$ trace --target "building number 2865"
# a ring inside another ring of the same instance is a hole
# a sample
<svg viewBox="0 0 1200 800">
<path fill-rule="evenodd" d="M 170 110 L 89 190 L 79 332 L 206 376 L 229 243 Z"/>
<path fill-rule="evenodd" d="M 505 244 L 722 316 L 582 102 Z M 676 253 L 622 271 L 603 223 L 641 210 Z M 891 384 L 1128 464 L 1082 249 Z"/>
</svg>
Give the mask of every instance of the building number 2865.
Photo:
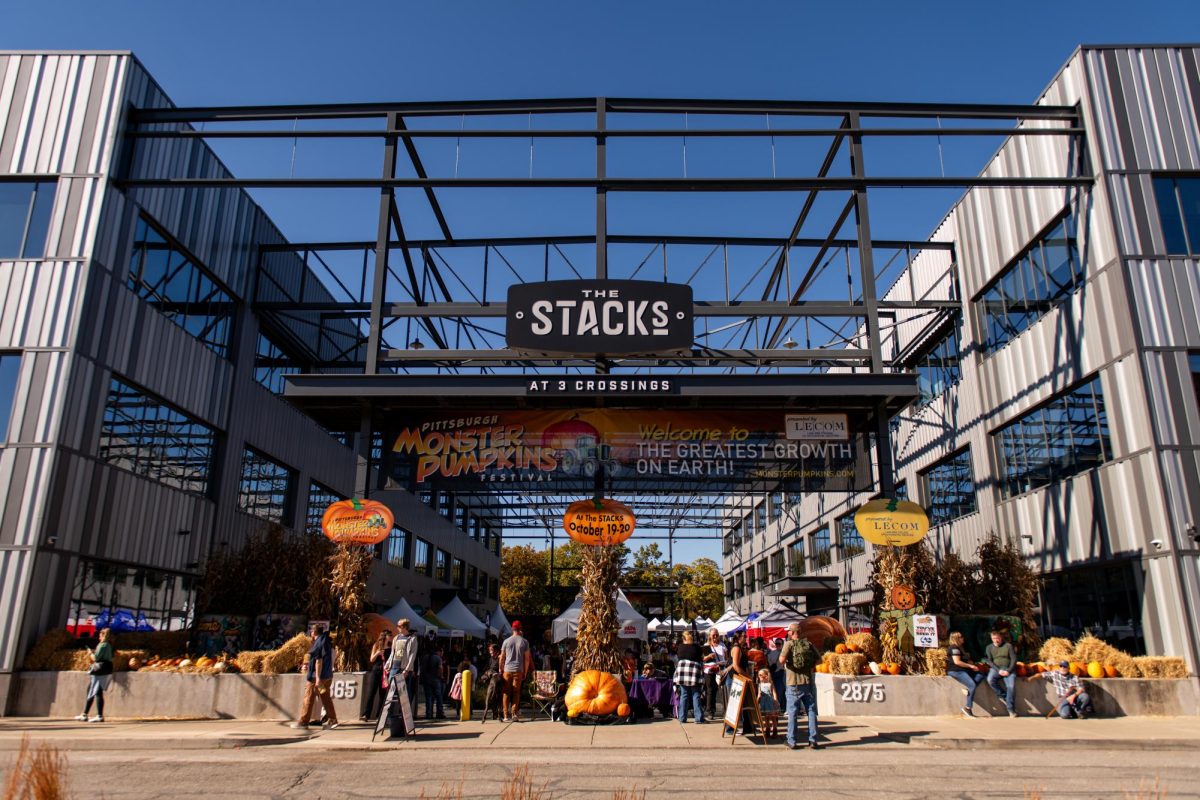
<svg viewBox="0 0 1200 800">
<path fill-rule="evenodd" d="M 353 680 L 339 680 L 333 682 L 332 689 L 332 695 L 334 699 L 355 699 L 357 692 L 357 683 Z"/>
</svg>

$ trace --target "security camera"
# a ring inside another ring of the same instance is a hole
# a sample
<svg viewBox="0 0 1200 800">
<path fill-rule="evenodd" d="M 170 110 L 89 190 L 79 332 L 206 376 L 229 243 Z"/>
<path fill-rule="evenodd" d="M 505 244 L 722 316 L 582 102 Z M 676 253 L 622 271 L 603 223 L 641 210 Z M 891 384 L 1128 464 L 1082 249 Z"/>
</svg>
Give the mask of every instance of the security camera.
<svg viewBox="0 0 1200 800">
<path fill-rule="evenodd" d="M 1163 541 L 1160 539 L 1152 539 L 1151 544 L 1157 549 L 1162 549 L 1163 545 Z"/>
</svg>

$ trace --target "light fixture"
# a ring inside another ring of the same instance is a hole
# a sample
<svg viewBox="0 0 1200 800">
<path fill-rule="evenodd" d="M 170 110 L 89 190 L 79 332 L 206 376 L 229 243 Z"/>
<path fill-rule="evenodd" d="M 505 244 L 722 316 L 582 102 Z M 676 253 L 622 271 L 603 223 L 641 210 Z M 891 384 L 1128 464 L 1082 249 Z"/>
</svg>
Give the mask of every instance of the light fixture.
<svg viewBox="0 0 1200 800">
<path fill-rule="evenodd" d="M 798 343 L 789 335 L 786 340 L 782 343 L 782 347 L 786 349 L 794 349 L 798 347 Z"/>
<path fill-rule="evenodd" d="M 189 536 L 191 533 L 190 529 L 181 529 L 177 531 L 177 536 Z"/>
<path fill-rule="evenodd" d="M 52 535 L 52 536 L 47 537 L 46 542 L 46 546 L 52 548 L 56 546 L 58 541 L 57 537 Z"/>
<path fill-rule="evenodd" d="M 425 346 L 422 341 L 418 337 L 413 340 L 409 345 L 410 349 L 417 350 L 422 350 Z"/>
</svg>

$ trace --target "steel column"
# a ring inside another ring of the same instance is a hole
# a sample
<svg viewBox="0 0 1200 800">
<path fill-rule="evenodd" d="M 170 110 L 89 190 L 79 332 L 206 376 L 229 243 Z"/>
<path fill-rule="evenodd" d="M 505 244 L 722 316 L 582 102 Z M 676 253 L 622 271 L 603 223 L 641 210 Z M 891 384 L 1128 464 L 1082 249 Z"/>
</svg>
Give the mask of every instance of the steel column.
<svg viewBox="0 0 1200 800">
<path fill-rule="evenodd" d="M 365 357 L 365 371 L 368 375 L 377 373 L 382 334 L 382 311 L 386 286 L 389 244 L 391 236 L 391 224 L 394 201 L 394 190 L 384 184 L 380 190 L 375 263 L 373 275 L 367 350 Z M 394 135 L 385 140 L 383 169 L 382 174 L 385 181 L 395 177 L 397 140 Z M 394 132 L 398 126 L 398 115 L 393 112 L 387 115 L 387 129 Z"/>
</svg>

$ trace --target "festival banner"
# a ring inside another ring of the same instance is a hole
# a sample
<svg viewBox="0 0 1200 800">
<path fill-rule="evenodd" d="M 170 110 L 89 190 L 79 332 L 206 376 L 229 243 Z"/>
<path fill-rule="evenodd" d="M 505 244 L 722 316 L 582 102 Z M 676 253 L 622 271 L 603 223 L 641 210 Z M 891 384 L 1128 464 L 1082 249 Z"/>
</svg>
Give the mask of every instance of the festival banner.
<svg viewBox="0 0 1200 800">
<path fill-rule="evenodd" d="M 697 411 L 588 408 L 545 411 L 505 411 L 492 414 L 431 416 L 412 422 L 390 434 L 389 472 L 415 488 L 435 486 L 488 486 L 513 490 L 582 491 L 601 471 L 614 492 L 647 490 L 719 493 L 735 490 L 760 491 L 778 487 L 788 491 L 858 491 L 870 488 L 870 460 L 865 434 L 847 422 L 846 415 L 824 415 L 828 421 L 779 411 Z"/>
</svg>

